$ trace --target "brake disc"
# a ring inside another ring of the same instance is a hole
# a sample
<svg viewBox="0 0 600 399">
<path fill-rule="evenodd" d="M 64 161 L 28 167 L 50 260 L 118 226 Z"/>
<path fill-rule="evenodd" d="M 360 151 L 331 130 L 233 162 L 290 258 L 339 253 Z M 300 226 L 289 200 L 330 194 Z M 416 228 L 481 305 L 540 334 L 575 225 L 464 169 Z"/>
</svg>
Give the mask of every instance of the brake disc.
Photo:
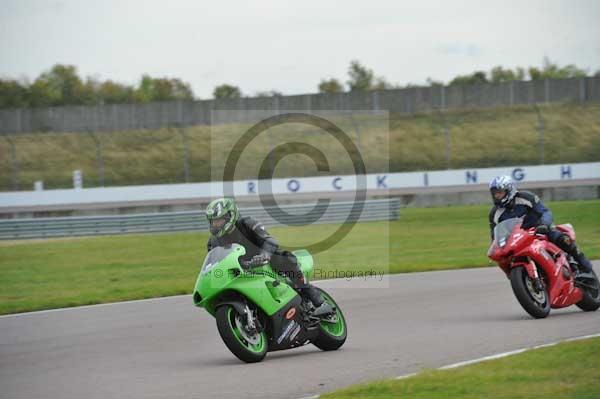
<svg viewBox="0 0 600 399">
<path fill-rule="evenodd" d="M 249 343 L 253 345 L 257 345 L 260 341 L 260 336 L 259 334 L 256 330 L 252 333 L 248 332 L 245 324 L 243 323 L 242 318 L 240 315 L 236 315 L 235 318 L 235 323 L 238 330 L 243 338 Z"/>
<path fill-rule="evenodd" d="M 546 295 L 544 290 L 538 291 L 533 287 L 533 284 L 531 279 L 530 278 L 526 278 L 526 285 L 530 293 L 535 301 L 541 304 L 544 304 L 546 300 Z"/>
</svg>

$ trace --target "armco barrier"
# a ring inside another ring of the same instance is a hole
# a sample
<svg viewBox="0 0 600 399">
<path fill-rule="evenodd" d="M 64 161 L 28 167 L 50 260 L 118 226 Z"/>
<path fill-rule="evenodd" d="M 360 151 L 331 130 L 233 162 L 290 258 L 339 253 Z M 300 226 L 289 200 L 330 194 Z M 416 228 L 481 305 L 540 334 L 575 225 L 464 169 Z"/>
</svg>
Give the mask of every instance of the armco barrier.
<svg viewBox="0 0 600 399">
<path fill-rule="evenodd" d="M 208 226 L 203 212 L 199 211 L 111 216 L 71 217 L 16 219 L 0 220 L 0 239 L 21 239 L 120 234 L 180 231 L 206 231 Z M 290 225 L 300 225 L 309 224 L 305 216 L 314 209 L 323 215 L 313 223 L 336 223 L 387 220 L 396 220 L 399 216 L 399 199 L 383 199 L 381 200 L 368 200 L 357 204 L 362 206 L 354 208 L 356 202 L 333 202 L 323 205 L 284 205 L 280 207 L 281 212 L 275 219 L 270 213 L 276 212 L 276 207 L 254 207 L 241 209 L 242 215 L 252 217 L 262 222 L 267 226 Z"/>
</svg>

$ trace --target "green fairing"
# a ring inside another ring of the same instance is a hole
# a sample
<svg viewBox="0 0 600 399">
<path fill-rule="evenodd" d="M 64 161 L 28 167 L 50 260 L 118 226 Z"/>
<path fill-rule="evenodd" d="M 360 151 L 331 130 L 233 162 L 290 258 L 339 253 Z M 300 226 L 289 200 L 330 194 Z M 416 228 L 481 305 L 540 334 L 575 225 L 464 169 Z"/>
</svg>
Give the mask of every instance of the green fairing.
<svg viewBox="0 0 600 399">
<path fill-rule="evenodd" d="M 196 282 L 194 292 L 194 304 L 205 309 L 214 316 L 216 308 L 224 294 L 234 291 L 242 295 L 262 309 L 266 315 L 271 316 L 281 309 L 297 295 L 296 291 L 285 283 L 286 279 L 273 271 L 269 265 L 254 268 L 245 271 L 239 264 L 238 258 L 245 254 L 245 249 L 239 245 L 228 255 L 206 271 L 201 272 Z M 303 272 L 307 280 L 312 276 L 313 262 L 312 256 L 305 250 L 294 251 Z M 273 285 L 276 280 L 281 283 Z"/>
<path fill-rule="evenodd" d="M 311 280 L 313 275 L 313 258 L 311 254 L 306 250 L 302 249 L 291 252 L 296 256 L 302 272 L 307 281 Z"/>
<path fill-rule="evenodd" d="M 241 268 L 239 260 L 247 251 L 239 243 L 213 247 L 206 256 L 194 289 L 193 300 L 196 306 L 203 307 L 215 317 L 218 331 L 224 343 L 233 354 L 244 362 L 251 363 L 262 361 L 268 352 L 289 349 L 311 343 L 324 351 L 337 350 L 344 344 L 347 335 L 344 317 L 335 301 L 325 291 L 318 289 L 328 305 L 321 312 L 299 297 L 288 277 L 281 276 L 273 270 L 269 264 L 250 268 Z M 299 250 L 294 252 L 301 270 L 307 281 L 313 274 L 313 257 L 305 250 Z"/>
</svg>

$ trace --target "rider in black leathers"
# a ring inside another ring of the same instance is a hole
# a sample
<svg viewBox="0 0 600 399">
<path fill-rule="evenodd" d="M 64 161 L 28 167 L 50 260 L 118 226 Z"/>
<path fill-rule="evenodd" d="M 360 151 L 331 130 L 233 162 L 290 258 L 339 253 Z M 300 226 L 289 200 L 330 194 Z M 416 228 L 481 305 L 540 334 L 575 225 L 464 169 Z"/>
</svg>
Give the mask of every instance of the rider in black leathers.
<svg viewBox="0 0 600 399">
<path fill-rule="evenodd" d="M 313 286 L 307 282 L 301 271 L 296 258 L 291 252 L 280 249 L 277 240 L 268 233 L 263 224 L 250 217 L 240 217 L 238 209 L 233 199 L 223 198 L 211 202 L 208 206 L 206 212 L 210 225 L 211 235 L 207 243 L 207 251 L 217 246 L 224 246 L 236 243 L 245 247 L 247 253 L 240 259 L 240 263 L 247 267 L 263 265 L 270 262 L 272 268 L 279 273 L 288 276 L 293 284 L 293 288 L 310 301 L 318 309 L 324 302 L 320 292 Z"/>
</svg>

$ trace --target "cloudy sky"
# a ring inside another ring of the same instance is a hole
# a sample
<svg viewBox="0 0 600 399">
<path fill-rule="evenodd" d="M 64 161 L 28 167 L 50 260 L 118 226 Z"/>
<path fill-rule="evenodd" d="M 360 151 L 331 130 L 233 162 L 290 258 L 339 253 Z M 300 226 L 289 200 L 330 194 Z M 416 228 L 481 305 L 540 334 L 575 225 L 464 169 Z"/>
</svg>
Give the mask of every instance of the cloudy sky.
<svg viewBox="0 0 600 399">
<path fill-rule="evenodd" d="M 321 78 L 335 77 L 345 82 L 350 60 L 357 59 L 391 82 L 399 84 L 424 83 L 428 77 L 447 82 L 454 76 L 501 65 L 508 67 L 541 65 L 544 55 L 561 65 L 572 63 L 592 71 L 600 69 L 600 0 L 461 1 L 380 1 L 350 0 L 335 2 L 305 0 L 299 1 L 107 0 L 2 0 L 0 8 L 0 77 L 33 79 L 56 63 L 74 64 L 82 75 L 136 84 L 143 73 L 156 77 L 178 77 L 190 83 L 197 97 L 209 99 L 215 86 L 224 82 L 240 86 L 245 95 L 273 89 L 289 94 L 314 93 Z"/>
</svg>

